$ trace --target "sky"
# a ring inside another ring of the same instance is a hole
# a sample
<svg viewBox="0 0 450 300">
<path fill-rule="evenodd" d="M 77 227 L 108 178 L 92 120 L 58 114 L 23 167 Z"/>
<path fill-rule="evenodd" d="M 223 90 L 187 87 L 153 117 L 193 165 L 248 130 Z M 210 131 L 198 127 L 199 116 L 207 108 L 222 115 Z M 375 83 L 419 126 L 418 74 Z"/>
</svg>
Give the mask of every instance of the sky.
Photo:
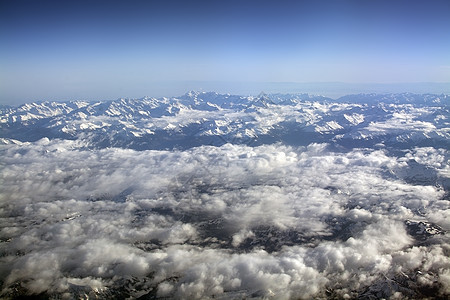
<svg viewBox="0 0 450 300">
<path fill-rule="evenodd" d="M 252 84 L 258 89 L 266 83 L 320 83 L 337 82 L 357 84 L 368 83 L 392 84 L 418 82 L 450 82 L 450 1 L 441 0 L 421 1 L 236 1 L 11 1 L 0 0 L 0 104 L 12 104 L 38 100 L 103 99 L 115 99 L 120 97 L 171 96 L 192 89 L 223 87 L 236 91 Z"/>
</svg>

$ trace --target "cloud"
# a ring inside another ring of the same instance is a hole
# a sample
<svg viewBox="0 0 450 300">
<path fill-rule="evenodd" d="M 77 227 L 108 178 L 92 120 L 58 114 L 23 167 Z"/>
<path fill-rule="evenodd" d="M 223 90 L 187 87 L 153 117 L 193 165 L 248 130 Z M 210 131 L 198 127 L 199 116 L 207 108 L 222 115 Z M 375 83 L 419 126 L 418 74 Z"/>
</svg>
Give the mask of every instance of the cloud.
<svg viewBox="0 0 450 300">
<path fill-rule="evenodd" d="M 380 292 L 385 297 L 397 296 L 414 297 L 426 296 L 421 287 L 428 287 L 440 295 L 448 295 L 449 261 L 449 212 L 445 191 L 438 183 L 448 180 L 448 153 L 445 149 L 416 148 L 397 157 L 384 150 L 355 149 L 348 152 L 331 151 L 326 144 L 312 144 L 306 147 L 271 145 L 253 147 L 226 144 L 220 147 L 204 146 L 182 151 L 138 151 L 110 148 L 99 150 L 86 150 L 77 142 L 44 139 L 34 143 L 1 146 L 0 236 L 1 240 L 0 277 L 3 283 L 2 297 L 13 297 L 16 293 L 74 295 L 83 293 L 106 298 L 114 292 L 136 297 L 148 293 L 158 296 L 191 299 L 206 297 L 251 297 L 283 299 L 321 297 L 356 297 L 365 293 Z M 442 228 L 442 234 L 417 236 L 406 220 L 426 221 Z M 410 169 L 419 167 L 434 170 L 436 184 L 429 182 L 413 183 L 408 176 Z M 395 280 L 400 286 L 385 289 L 385 280 Z M 397 276 L 407 276 L 403 283 Z"/>
</svg>

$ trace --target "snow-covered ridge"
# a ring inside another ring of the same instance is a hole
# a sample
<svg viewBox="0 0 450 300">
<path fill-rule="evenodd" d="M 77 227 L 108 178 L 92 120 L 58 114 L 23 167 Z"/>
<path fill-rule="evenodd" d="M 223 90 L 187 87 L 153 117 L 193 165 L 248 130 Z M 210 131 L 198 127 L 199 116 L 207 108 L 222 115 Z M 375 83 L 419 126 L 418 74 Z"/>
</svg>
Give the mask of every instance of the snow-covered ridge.
<svg viewBox="0 0 450 300">
<path fill-rule="evenodd" d="M 0 116 L 1 137 L 18 140 L 23 142 L 37 140 L 44 137 L 88 140 L 93 148 L 116 146 L 125 148 L 146 149 L 186 148 L 205 144 L 220 145 L 228 143 L 257 145 L 278 142 L 290 144 L 303 144 L 332 140 L 339 144 L 364 143 L 376 144 L 381 143 L 420 144 L 447 143 L 450 139 L 449 111 L 450 96 L 445 95 L 390 94 L 386 95 L 366 94 L 344 96 L 336 100 L 329 98 L 304 94 L 261 94 L 257 96 L 245 96 L 191 91 L 179 97 L 167 98 L 144 97 L 140 99 L 125 99 L 91 102 L 82 101 L 30 103 L 13 108 L 2 108 Z"/>
</svg>

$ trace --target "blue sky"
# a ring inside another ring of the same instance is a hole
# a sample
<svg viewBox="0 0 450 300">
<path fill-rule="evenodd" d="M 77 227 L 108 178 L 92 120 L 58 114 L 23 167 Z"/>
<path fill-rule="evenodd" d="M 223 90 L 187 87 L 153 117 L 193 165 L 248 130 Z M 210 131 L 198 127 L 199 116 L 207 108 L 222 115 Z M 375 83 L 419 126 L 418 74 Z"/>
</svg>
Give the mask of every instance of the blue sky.
<svg viewBox="0 0 450 300">
<path fill-rule="evenodd" d="M 119 97 L 166 96 L 178 95 L 183 90 L 201 87 L 201 83 L 210 82 L 240 85 L 270 82 L 326 82 L 365 83 L 450 82 L 450 1 L 372 1 L 368 0 L 350 1 L 211 1 L 10 1 L 0 0 L 0 103 L 15 103 L 40 100 L 94 99 L 114 99 Z"/>
</svg>

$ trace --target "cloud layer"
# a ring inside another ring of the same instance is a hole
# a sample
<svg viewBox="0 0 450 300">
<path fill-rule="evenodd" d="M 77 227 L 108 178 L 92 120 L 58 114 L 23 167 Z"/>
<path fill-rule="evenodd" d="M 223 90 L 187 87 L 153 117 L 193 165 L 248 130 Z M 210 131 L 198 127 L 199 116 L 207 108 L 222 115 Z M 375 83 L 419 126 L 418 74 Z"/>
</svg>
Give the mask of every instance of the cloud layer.
<svg viewBox="0 0 450 300">
<path fill-rule="evenodd" d="M 65 297 L 88 295 L 108 298 L 112 295 L 170 297 L 189 299 L 214 297 L 233 298 L 249 297 L 282 299 L 320 297 L 356 297 L 361 295 L 392 298 L 450 295 L 450 245 L 449 241 L 450 219 L 448 188 L 450 170 L 448 153 L 445 149 L 415 148 L 395 157 L 386 150 L 355 149 L 345 152 L 333 152 L 324 144 L 312 144 L 306 147 L 290 147 L 279 145 L 253 147 L 227 144 L 220 147 L 204 146 L 184 151 L 137 151 L 113 148 L 86 151 L 75 142 L 43 139 L 34 143 L 1 146 L 0 236 L 1 240 L 0 274 L 3 297 L 43 293 Z"/>
</svg>

